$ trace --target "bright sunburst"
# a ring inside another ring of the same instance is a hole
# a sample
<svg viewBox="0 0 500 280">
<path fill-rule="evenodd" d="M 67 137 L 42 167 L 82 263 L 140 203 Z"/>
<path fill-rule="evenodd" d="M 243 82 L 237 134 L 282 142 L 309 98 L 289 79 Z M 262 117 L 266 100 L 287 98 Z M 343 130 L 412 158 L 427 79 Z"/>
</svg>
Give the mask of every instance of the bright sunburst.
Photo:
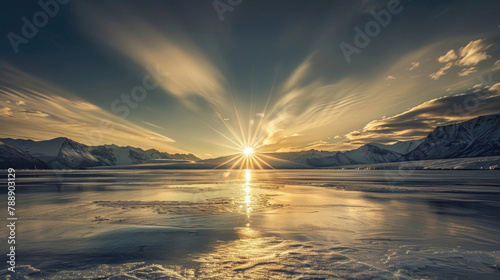
<svg viewBox="0 0 500 280">
<path fill-rule="evenodd" d="M 251 156 L 253 153 L 253 148 L 249 147 L 245 147 L 243 150 L 243 154 L 246 156 Z"/>
<path fill-rule="evenodd" d="M 233 98 L 233 108 L 234 110 L 233 121 L 219 113 L 217 115 L 220 121 L 225 128 L 225 131 L 220 131 L 211 126 L 211 128 L 225 139 L 229 145 L 217 144 L 234 151 L 239 151 L 214 168 L 226 168 L 230 170 L 237 169 L 256 169 L 275 168 L 267 161 L 276 162 L 289 162 L 287 160 L 274 157 L 262 151 L 265 144 L 268 133 L 263 127 L 263 122 L 265 121 L 268 104 L 265 105 L 264 110 L 257 113 L 250 108 L 250 114 L 248 119 L 242 119 L 238 108 Z M 269 104 L 270 98 L 267 99 Z"/>
</svg>

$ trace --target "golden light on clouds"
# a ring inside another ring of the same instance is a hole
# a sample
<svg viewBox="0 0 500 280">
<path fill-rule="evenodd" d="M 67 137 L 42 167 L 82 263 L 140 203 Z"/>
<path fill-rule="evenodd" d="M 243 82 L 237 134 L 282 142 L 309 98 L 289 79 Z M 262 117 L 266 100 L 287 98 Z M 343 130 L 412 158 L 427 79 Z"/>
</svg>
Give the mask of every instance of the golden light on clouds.
<svg viewBox="0 0 500 280">
<path fill-rule="evenodd" d="M 159 31 L 156 27 L 146 23 L 143 19 L 131 17 L 130 14 L 121 14 L 115 11 L 107 12 L 102 9 L 89 3 L 80 3 L 79 15 L 84 18 L 92 18 L 92 22 L 82 19 L 81 27 L 93 39 L 109 48 L 113 51 L 123 55 L 143 68 L 156 68 L 169 77 L 159 85 L 165 92 L 178 98 L 185 106 L 194 111 L 199 109 L 194 99 L 200 98 L 215 108 L 220 108 L 228 105 L 226 87 L 227 83 L 224 76 L 213 62 L 208 59 L 206 54 L 186 37 L 181 37 L 174 40 L 169 38 Z"/>
<path fill-rule="evenodd" d="M 85 144 L 93 146 L 107 144 L 115 144 L 125 146 L 134 146 L 146 149 L 155 148 L 161 151 L 178 152 L 184 152 L 171 144 L 175 141 L 167 136 L 151 131 L 119 117 L 73 95 L 45 81 L 22 72 L 9 66 L 3 65 L 2 72 L 3 76 L 0 88 L 0 98 L 3 107 L 0 108 L 0 117 L 5 119 L 2 123 L 1 137 L 8 137 L 38 140 L 45 140 L 63 136 Z"/>
</svg>

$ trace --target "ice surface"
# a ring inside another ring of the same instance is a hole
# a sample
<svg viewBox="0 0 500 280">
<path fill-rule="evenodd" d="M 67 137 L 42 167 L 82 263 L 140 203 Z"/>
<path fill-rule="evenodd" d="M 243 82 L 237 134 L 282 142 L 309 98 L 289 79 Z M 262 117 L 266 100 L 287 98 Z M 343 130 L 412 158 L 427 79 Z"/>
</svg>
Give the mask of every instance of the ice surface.
<svg viewBox="0 0 500 280">
<path fill-rule="evenodd" d="M 18 198 L 22 203 L 19 208 L 19 261 L 17 279 L 288 279 L 498 279 L 500 258 L 500 185 L 497 171 L 347 170 L 213 171 L 179 171 L 147 170 L 137 171 L 63 171 L 56 176 L 47 171 L 17 173 Z M 9 279 L 10 273 L 4 269 L 0 274 L 0 279 Z"/>
</svg>

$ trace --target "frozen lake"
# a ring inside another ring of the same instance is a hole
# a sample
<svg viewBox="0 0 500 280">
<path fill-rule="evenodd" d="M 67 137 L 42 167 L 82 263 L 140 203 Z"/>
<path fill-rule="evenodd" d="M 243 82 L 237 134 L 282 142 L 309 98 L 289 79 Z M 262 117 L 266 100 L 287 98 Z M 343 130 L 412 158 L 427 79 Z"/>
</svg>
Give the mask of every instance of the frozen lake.
<svg viewBox="0 0 500 280">
<path fill-rule="evenodd" d="M 184 171 L 174 170 L 84 170 L 80 171 L 17 171 L 17 279 L 353 279 L 500 279 L 500 171 L 454 171 L 284 170 L 243 170 L 239 171 L 211 170 Z M 6 205 L 6 187 L 2 187 L 1 202 Z M 7 235 L 6 226 L 1 226 L 2 241 Z M 7 280 L 10 274 L 3 269 L 0 277 Z M 2 252 L 7 252 L 6 242 L 1 242 Z"/>
</svg>

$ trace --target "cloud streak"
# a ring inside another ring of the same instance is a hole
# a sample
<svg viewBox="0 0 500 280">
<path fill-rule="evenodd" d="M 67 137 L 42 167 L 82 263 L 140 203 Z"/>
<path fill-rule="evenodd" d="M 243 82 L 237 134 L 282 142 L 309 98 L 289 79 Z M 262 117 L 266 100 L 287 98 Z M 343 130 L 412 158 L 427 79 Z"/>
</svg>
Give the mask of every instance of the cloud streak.
<svg viewBox="0 0 500 280">
<path fill-rule="evenodd" d="M 114 144 L 127 146 L 131 145 L 147 149 L 154 148 L 164 151 L 175 152 L 184 152 L 172 145 L 174 140 L 168 137 L 141 127 L 108 112 L 86 101 L 76 97 L 45 81 L 18 70 L 8 65 L 2 65 L 0 83 L 0 101 L 8 106 L 0 108 L 0 116 L 2 123 L 1 137 L 24 138 L 38 140 L 44 140 L 63 136 L 90 145 Z"/>
<path fill-rule="evenodd" d="M 374 142 L 385 143 L 397 141 L 413 140 L 425 137 L 429 133 L 436 127 L 464 121 L 483 115 L 494 114 L 500 113 L 500 84 L 496 84 L 490 88 L 479 89 L 465 93 L 433 99 L 414 107 L 409 110 L 397 115 L 379 120 L 375 120 L 369 123 L 361 130 L 352 132 L 346 135 L 350 143 L 360 145 Z"/>
<path fill-rule="evenodd" d="M 189 108 L 195 111 L 199 109 L 195 98 L 200 98 L 215 108 L 221 108 L 227 105 L 227 82 L 224 76 L 214 64 L 187 38 L 177 35 L 175 39 L 162 32 L 156 27 L 138 17 L 134 17 L 129 14 L 116 11 L 110 12 L 100 7 L 86 3 L 80 6 L 81 25 L 84 31 L 98 42 L 105 45 L 112 50 L 121 54 L 144 68 L 156 66 L 169 75 L 168 79 L 159 85 L 167 92 L 176 97 Z"/>
<path fill-rule="evenodd" d="M 436 72 L 429 75 L 430 78 L 434 80 L 439 80 L 442 76 L 446 75 L 448 70 L 452 67 L 453 63 L 450 62 L 448 63 Z"/>
</svg>

